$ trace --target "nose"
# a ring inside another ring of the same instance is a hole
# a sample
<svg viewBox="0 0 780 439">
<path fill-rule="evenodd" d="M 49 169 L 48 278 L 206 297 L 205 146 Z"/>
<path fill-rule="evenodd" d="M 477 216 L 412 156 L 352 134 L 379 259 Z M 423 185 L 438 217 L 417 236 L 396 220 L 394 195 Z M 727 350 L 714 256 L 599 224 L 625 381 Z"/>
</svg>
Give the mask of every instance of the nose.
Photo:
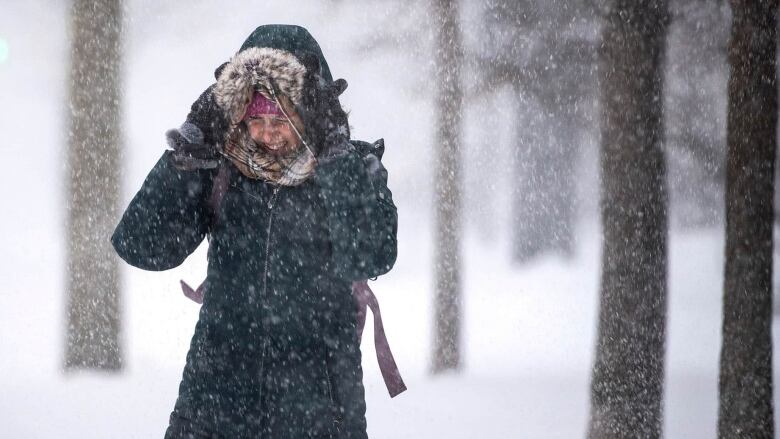
<svg viewBox="0 0 780 439">
<path fill-rule="evenodd" d="M 262 143 L 267 145 L 272 143 L 273 138 L 277 131 L 273 125 L 271 124 L 264 123 L 262 128 L 261 137 Z"/>
<path fill-rule="evenodd" d="M 260 118 L 253 119 L 248 123 L 250 132 L 250 134 L 256 142 L 267 144 L 272 143 L 277 136 L 278 128 L 276 123 Z"/>
</svg>

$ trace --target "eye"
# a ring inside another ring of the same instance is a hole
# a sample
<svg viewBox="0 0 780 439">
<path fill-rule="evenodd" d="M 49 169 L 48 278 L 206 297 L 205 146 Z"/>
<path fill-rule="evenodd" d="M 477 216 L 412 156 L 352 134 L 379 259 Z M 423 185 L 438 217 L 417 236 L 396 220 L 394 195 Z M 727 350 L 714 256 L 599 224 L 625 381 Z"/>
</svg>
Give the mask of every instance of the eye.
<svg viewBox="0 0 780 439">
<path fill-rule="evenodd" d="M 287 125 L 287 121 L 284 119 L 280 118 L 276 118 L 272 120 L 272 126 L 275 128 L 281 128 Z"/>
</svg>

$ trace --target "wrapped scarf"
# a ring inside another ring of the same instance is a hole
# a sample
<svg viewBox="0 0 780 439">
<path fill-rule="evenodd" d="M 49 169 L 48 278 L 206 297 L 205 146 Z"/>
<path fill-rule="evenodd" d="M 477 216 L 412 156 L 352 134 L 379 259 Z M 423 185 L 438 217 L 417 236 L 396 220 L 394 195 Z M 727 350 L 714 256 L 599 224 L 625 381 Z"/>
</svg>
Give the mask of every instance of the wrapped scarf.
<svg viewBox="0 0 780 439">
<path fill-rule="evenodd" d="M 282 156 L 271 154 L 255 143 L 250 136 L 244 123 L 238 123 L 232 130 L 223 148 L 223 153 L 238 168 L 241 173 L 249 178 L 258 179 L 282 186 L 296 186 L 302 183 L 313 174 L 317 163 L 316 159 L 309 149 L 301 146 L 288 155 Z"/>
</svg>

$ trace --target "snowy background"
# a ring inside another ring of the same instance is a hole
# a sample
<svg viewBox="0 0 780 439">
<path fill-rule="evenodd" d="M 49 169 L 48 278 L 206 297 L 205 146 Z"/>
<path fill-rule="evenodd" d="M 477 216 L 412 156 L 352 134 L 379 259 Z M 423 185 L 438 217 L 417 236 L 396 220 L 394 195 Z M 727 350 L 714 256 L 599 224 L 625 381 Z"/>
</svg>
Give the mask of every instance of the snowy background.
<svg viewBox="0 0 780 439">
<path fill-rule="evenodd" d="M 369 140 L 384 137 L 388 148 L 384 159 L 400 215 L 398 263 L 392 272 L 373 283 L 384 312 L 387 333 L 409 391 L 392 400 L 387 396 L 370 342 L 363 345 L 369 431 L 371 438 L 584 438 L 588 412 L 588 388 L 596 330 L 600 236 L 595 211 L 597 191 L 593 150 L 583 160 L 580 212 L 575 258 L 542 257 L 522 266 L 510 264 L 508 191 L 511 138 L 506 112 L 499 108 L 490 119 L 501 133 L 489 174 L 498 187 L 487 198 L 474 195 L 480 176 L 467 174 L 464 249 L 464 366 L 461 373 L 435 377 L 428 373 L 432 327 L 432 121 L 429 58 L 415 62 L 395 51 L 364 52 L 357 43 L 377 24 L 405 18 L 388 16 L 394 11 L 365 7 L 335 8 L 322 2 L 284 2 L 198 1 L 181 3 L 135 0 L 127 2 L 124 75 L 124 207 L 165 147 L 163 132 L 182 123 L 191 103 L 213 80 L 213 69 L 227 59 L 259 23 L 295 23 L 307 27 L 323 47 L 334 75 L 350 81 L 343 101 L 350 111 L 354 137 Z M 123 267 L 123 335 L 126 368 L 116 375 L 63 372 L 64 310 L 64 215 L 68 2 L 0 0 L 0 148 L 4 165 L 0 177 L 3 204 L 0 225 L 0 438 L 161 438 L 175 398 L 198 307 L 180 294 L 179 278 L 197 284 L 205 275 L 205 248 L 201 248 L 180 268 L 159 274 Z M 668 438 L 712 438 L 716 435 L 718 363 L 724 240 L 722 226 L 671 231 L 665 433 Z M 363 339 L 373 339 L 369 325 Z"/>
</svg>

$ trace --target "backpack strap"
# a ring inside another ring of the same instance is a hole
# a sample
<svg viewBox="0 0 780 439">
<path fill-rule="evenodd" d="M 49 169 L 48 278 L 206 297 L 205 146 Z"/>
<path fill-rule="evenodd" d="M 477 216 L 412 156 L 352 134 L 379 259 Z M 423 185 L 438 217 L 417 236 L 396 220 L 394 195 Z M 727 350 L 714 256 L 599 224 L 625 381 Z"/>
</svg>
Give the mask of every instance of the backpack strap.
<svg viewBox="0 0 780 439">
<path fill-rule="evenodd" d="M 376 297 L 368 285 L 366 280 L 353 282 L 352 287 L 353 295 L 358 306 L 357 319 L 358 340 L 362 340 L 362 334 L 365 324 L 367 307 L 371 309 L 373 315 L 374 327 L 374 340 L 376 355 L 380 370 L 389 393 L 392 398 L 408 389 L 403 380 L 390 348 L 384 329 L 378 302 Z"/>
<path fill-rule="evenodd" d="M 211 211 L 211 226 L 212 228 L 219 222 L 219 209 L 223 198 L 228 189 L 230 177 L 230 171 L 227 162 L 223 160 L 220 162 L 216 176 L 214 178 L 212 185 L 212 190 L 208 202 L 208 206 Z"/>
<path fill-rule="evenodd" d="M 211 193 L 207 201 L 207 204 L 211 214 L 211 222 L 210 226 L 211 230 L 219 222 L 219 208 L 229 185 L 230 170 L 227 164 L 223 159 L 219 164 L 217 173 L 213 180 Z M 194 289 L 183 280 L 179 280 L 184 295 L 198 304 L 202 304 L 205 291 L 205 281 L 201 283 L 198 287 Z"/>
</svg>

